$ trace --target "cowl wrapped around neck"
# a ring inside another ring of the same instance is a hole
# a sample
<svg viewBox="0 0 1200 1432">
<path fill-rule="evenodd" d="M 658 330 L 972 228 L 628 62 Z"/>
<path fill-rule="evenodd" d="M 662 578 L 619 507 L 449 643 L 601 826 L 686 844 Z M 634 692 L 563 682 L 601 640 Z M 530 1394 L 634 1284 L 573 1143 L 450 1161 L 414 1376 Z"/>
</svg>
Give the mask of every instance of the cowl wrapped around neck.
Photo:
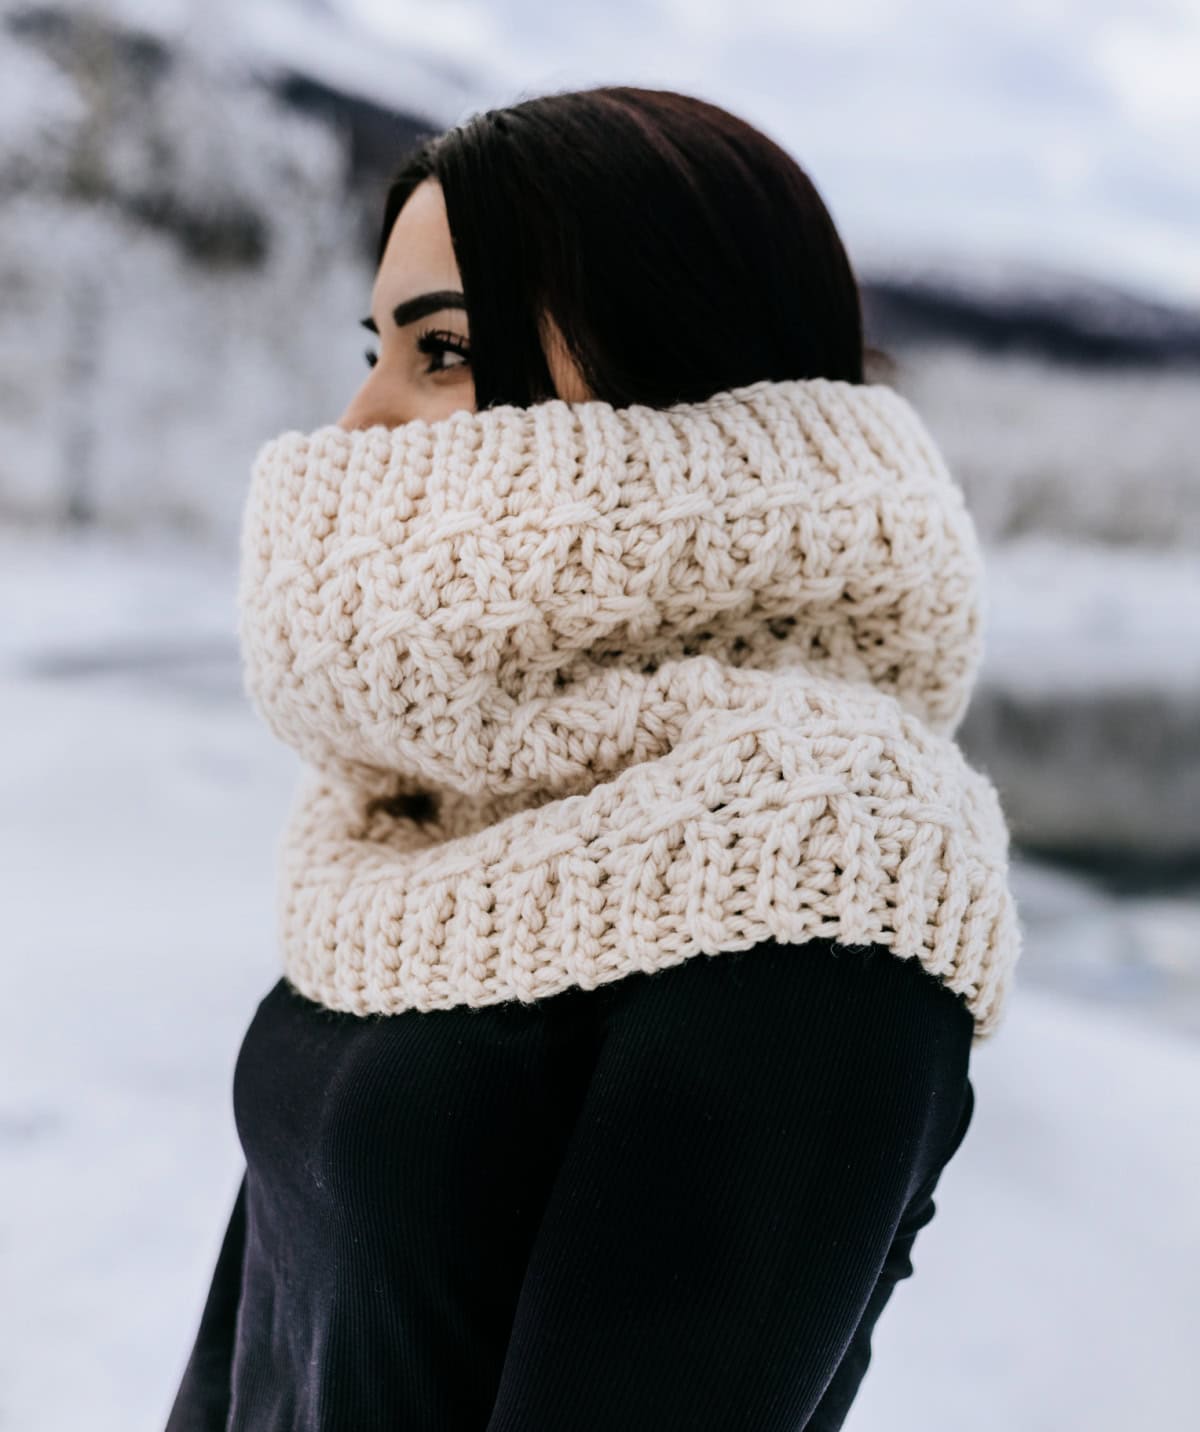
<svg viewBox="0 0 1200 1432">
<path fill-rule="evenodd" d="M 279 915 L 284 971 L 297 990 L 332 1009 L 364 1014 L 532 999 L 767 941 L 881 944 L 921 963 L 967 1000 L 980 1040 L 995 1030 L 1021 940 L 1007 876 L 1008 834 L 996 791 L 953 742 L 982 658 L 982 554 L 963 498 L 917 414 L 892 388 L 817 379 L 759 383 L 665 410 L 555 401 L 383 427 L 286 432 L 259 448 L 244 512 L 239 600 L 246 689 L 270 728 L 308 763 L 281 847 Z"/>
</svg>

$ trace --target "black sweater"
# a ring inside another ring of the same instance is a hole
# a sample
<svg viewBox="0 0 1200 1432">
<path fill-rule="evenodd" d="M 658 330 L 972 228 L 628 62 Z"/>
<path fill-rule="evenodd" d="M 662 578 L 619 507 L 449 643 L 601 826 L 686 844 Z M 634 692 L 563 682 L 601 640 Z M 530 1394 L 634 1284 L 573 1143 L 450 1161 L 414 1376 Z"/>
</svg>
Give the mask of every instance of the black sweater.
<svg viewBox="0 0 1200 1432">
<path fill-rule="evenodd" d="M 872 1328 L 896 1281 L 910 1274 L 912 1240 L 934 1214 L 933 1189 L 971 1121 L 971 1017 L 962 999 L 921 967 L 887 952 L 814 941 L 703 957 L 537 1002 L 362 1017 L 325 1010 L 280 980 L 261 1001 L 238 1052 L 232 1097 L 246 1168 L 166 1432 L 733 1432 L 828 1432 L 841 1426 L 868 1363 Z"/>
</svg>

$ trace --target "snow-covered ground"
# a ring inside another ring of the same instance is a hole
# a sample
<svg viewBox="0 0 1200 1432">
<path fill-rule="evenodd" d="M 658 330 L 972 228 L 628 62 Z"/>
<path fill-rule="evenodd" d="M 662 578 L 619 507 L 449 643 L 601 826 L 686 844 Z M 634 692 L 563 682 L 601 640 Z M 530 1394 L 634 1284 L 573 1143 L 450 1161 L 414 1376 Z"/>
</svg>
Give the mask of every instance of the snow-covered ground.
<svg viewBox="0 0 1200 1432">
<path fill-rule="evenodd" d="M 274 848 L 297 768 L 246 707 L 236 666 L 233 556 L 179 546 L 69 540 L 0 533 L 0 705 L 6 738 L 0 758 L 0 856 L 7 921 L 0 1026 L 0 1249 L 7 1293 L 0 1328 L 0 1427 L 43 1432 L 124 1432 L 161 1427 L 187 1356 L 242 1164 L 230 1103 L 233 1062 L 256 1003 L 279 975 L 273 949 Z M 1190 1430 L 1200 1395 L 1194 1352 L 1200 1332 L 1200 1146 L 1192 1133 L 1200 1124 L 1200 899 L 1117 901 L 1057 872 L 1018 861 L 1015 874 L 1028 933 L 1025 960 L 1003 1029 L 974 1053 L 975 1123 L 939 1185 L 937 1217 L 917 1238 L 913 1278 L 899 1284 L 876 1332 L 875 1356 L 847 1432 Z"/>
</svg>

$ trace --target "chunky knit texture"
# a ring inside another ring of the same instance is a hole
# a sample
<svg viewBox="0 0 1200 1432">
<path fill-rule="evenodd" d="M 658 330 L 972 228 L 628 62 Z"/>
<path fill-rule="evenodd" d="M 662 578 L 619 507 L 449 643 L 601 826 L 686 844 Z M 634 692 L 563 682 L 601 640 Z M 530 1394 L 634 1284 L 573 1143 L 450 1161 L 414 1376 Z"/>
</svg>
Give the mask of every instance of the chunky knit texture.
<svg viewBox="0 0 1200 1432">
<path fill-rule="evenodd" d="M 555 401 L 350 432 L 334 425 L 282 434 L 259 448 L 245 510 L 239 599 L 246 688 L 266 721 L 308 764 L 281 846 L 280 927 L 284 972 L 297 990 L 331 1009 L 363 1015 L 528 1000 L 769 941 L 880 944 L 923 965 L 966 999 L 979 1041 L 995 1031 L 1021 942 L 1008 879 L 1008 832 L 995 788 L 953 742 L 982 657 L 982 553 L 962 496 L 916 412 L 892 388 L 816 379 L 759 383 L 665 410 Z"/>
</svg>

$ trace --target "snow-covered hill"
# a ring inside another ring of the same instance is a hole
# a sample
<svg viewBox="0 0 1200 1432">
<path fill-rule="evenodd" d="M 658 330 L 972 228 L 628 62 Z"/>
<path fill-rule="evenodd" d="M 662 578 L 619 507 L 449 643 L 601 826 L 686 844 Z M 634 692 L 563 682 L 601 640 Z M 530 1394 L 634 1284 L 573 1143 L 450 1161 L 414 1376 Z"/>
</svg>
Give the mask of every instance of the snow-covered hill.
<svg viewBox="0 0 1200 1432">
<path fill-rule="evenodd" d="M 264 0 L 210 7 L 117 0 L 104 20 L 62 3 L 19 6 L 0 29 L 6 123 L 0 134 L 0 187 L 7 219 L 0 233 L 0 272 L 17 301 L 0 307 L 0 521 L 93 520 L 123 528 L 181 527 L 226 543 L 236 527 L 249 459 L 262 438 L 285 426 L 314 426 L 338 413 L 363 374 L 357 319 L 370 288 L 369 248 L 384 183 L 408 136 L 482 100 L 507 51 L 473 75 L 465 9 L 444 11 L 440 30 L 422 3 L 405 6 L 415 38 L 367 45 L 343 7 Z M 1189 394 L 1197 382 L 1200 323 L 1191 313 L 1046 268 L 963 255 L 913 263 L 868 247 L 876 256 L 861 267 L 871 339 L 899 360 L 896 382 L 919 400 L 969 493 L 984 536 L 993 541 L 1044 531 L 1105 541 L 1200 546 L 1200 452 L 1192 440 Z M 518 8 L 506 40 L 513 46 L 535 12 Z M 454 69 L 446 56 L 455 43 L 464 56 Z"/>
<path fill-rule="evenodd" d="M 638 82 L 695 92 L 739 111 L 777 137 L 815 176 L 856 256 L 868 269 L 901 256 L 923 262 L 931 252 L 966 256 L 974 262 L 1023 260 L 1089 276 L 1195 308 L 1200 305 L 1200 192 L 1193 152 L 1200 121 L 1200 8 L 1191 0 L 1163 0 L 1141 5 L 1075 0 L 995 6 L 944 0 L 842 0 L 836 5 L 789 0 L 609 0 L 604 4 L 552 4 L 545 0 L 330 0 L 332 7 L 399 41 L 420 36 L 442 53 L 474 61 L 492 104 L 526 92 L 591 83 Z"/>
</svg>

